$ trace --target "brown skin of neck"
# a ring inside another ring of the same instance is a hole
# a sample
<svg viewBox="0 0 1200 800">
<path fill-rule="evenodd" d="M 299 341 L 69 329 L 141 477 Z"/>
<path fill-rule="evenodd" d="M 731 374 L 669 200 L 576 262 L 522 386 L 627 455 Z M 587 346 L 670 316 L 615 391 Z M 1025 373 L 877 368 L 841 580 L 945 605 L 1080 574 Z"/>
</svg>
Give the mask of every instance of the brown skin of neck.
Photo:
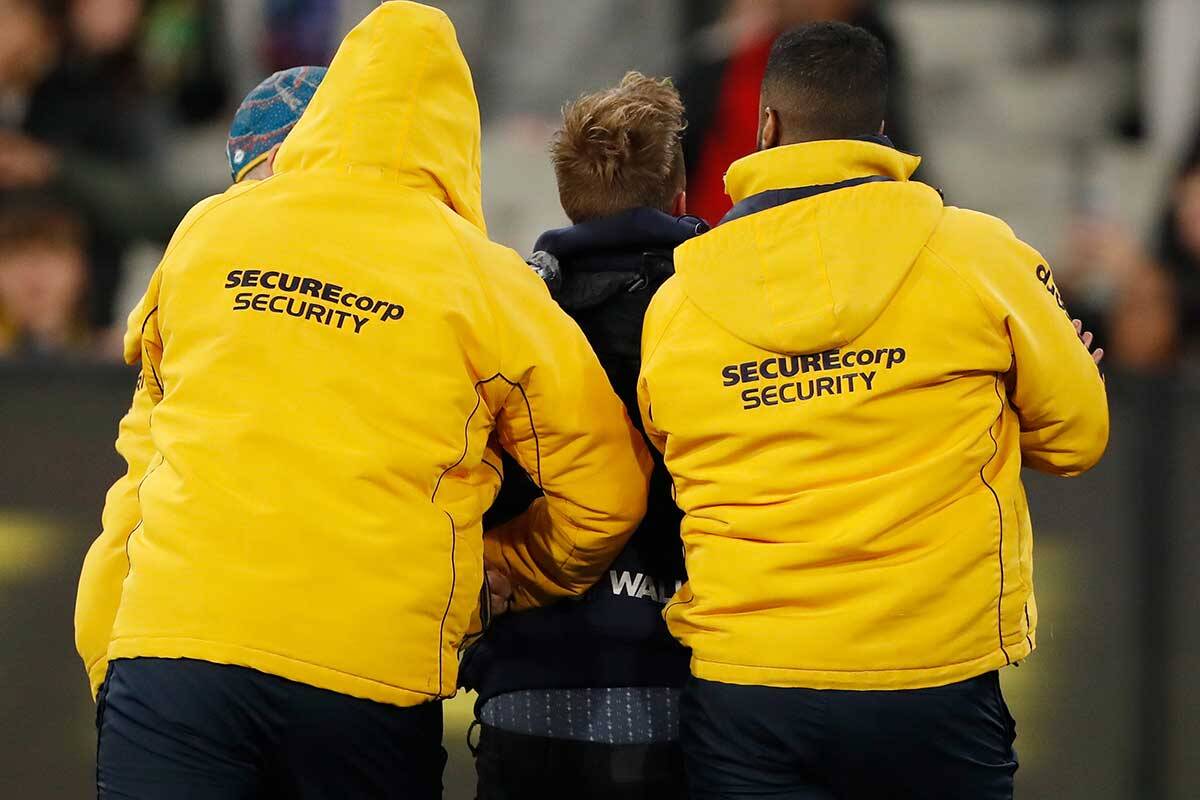
<svg viewBox="0 0 1200 800">
<path fill-rule="evenodd" d="M 760 109 L 757 139 L 759 151 L 766 150 L 781 146 L 829 139 L 831 137 L 819 135 L 812 135 L 800 130 L 795 126 L 788 127 L 781 113 L 764 100 Z M 881 123 L 877 133 L 881 135 L 885 132 L 886 123 Z"/>
</svg>

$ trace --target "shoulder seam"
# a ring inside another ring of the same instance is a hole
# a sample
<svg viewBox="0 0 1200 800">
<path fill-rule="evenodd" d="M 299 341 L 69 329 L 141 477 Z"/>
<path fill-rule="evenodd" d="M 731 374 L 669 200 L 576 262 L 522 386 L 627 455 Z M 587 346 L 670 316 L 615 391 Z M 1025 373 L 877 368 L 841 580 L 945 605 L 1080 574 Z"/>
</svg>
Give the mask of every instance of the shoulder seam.
<svg viewBox="0 0 1200 800">
<path fill-rule="evenodd" d="M 675 307 L 670 313 L 654 341 L 646 351 L 642 359 L 643 368 L 651 362 L 663 340 L 671 328 L 675 320 L 682 309 L 685 303 L 689 301 L 688 297 L 680 286 L 680 298 L 675 302 Z"/>
<path fill-rule="evenodd" d="M 235 199 L 249 194 L 267 182 L 261 181 L 233 196 L 226 196 L 229 190 L 220 195 L 214 195 L 198 202 L 183 218 L 173 234 L 155 269 L 159 281 L 158 294 L 158 302 L 142 323 L 142 337 L 144 341 L 146 323 L 153 314 L 159 310 L 166 280 L 166 265 L 169 258 L 178 248 L 189 233 L 202 219 L 222 205 Z M 211 200 L 210 205 L 197 213 L 189 222 L 188 217 L 201 205 Z M 154 378 L 162 392 L 162 383 L 155 371 Z M 158 332 L 159 343 L 162 344 L 161 327 Z"/>
<path fill-rule="evenodd" d="M 463 254 L 479 287 L 483 302 L 489 313 L 493 333 L 492 341 L 496 343 L 496 368 L 493 372 L 497 374 L 501 373 L 504 365 L 500 328 L 490 293 L 486 290 L 479 265 L 474 253 L 467 247 L 459 233 L 450 222 L 441 216 L 445 207 L 432 197 L 426 196 L 427 202 L 432 206 L 435 214 L 441 223 L 449 232 L 455 243 Z"/>
<path fill-rule="evenodd" d="M 173 241 L 164 252 L 163 261 L 176 249 L 186 235 L 205 217 L 214 210 L 228 202 L 251 193 L 266 183 L 266 181 L 260 181 L 256 184 L 234 196 L 215 195 L 197 203 L 197 207 L 209 200 L 215 201 L 201 211 L 183 227 L 188 215 L 185 215 L 173 236 Z"/>
<path fill-rule="evenodd" d="M 934 259 L 956 277 L 965 287 L 988 319 L 995 323 L 1002 334 L 1006 334 L 1004 320 L 996 315 L 989 307 L 977 288 L 970 279 L 965 276 L 960 269 L 955 266 L 946 258 L 926 244 L 924 248 Z"/>
</svg>

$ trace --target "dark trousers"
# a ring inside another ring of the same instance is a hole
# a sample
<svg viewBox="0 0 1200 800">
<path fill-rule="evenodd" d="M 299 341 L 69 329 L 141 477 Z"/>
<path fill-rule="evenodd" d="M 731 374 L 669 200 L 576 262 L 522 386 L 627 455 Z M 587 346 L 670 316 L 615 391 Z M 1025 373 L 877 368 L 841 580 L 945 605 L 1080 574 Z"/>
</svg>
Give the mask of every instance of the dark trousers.
<svg viewBox="0 0 1200 800">
<path fill-rule="evenodd" d="M 200 661 L 140 658 L 114 661 L 99 697 L 97 785 L 99 798 L 149 800 L 237 800 L 241 798 L 388 798 L 423 800 L 440 798 L 445 754 L 441 746 L 442 719 L 440 702 L 405 709 L 342 695 L 247 669 Z"/>
<path fill-rule="evenodd" d="M 900 691 L 829 691 L 720 684 L 693 679 L 684 690 L 681 702 L 681 735 L 693 800 L 729 800 L 735 798 L 789 800 L 1011 800 L 1016 769 L 1015 724 L 1002 697 L 997 673 L 993 672 L 963 682 L 936 688 Z"/>
<path fill-rule="evenodd" d="M 544 738 L 511 733 L 482 724 L 479 745 L 475 749 L 478 780 L 478 800 L 686 800 L 687 795 L 682 752 L 677 743 L 634 745 L 615 745 Z"/>
</svg>

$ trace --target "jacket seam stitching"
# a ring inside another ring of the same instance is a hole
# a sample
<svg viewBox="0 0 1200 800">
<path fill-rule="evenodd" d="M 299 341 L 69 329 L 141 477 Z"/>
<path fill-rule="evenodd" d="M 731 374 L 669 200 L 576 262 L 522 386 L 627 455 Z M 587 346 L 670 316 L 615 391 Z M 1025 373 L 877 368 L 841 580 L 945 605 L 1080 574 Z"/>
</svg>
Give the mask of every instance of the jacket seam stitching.
<svg viewBox="0 0 1200 800">
<path fill-rule="evenodd" d="M 124 549 L 127 561 L 127 570 L 126 574 L 122 580 L 122 586 L 127 580 L 132 571 L 132 561 L 129 548 L 132 539 L 136 532 L 143 527 L 144 521 L 144 515 L 141 514 L 141 507 L 140 492 L 145 481 L 165 463 L 165 459 L 156 450 L 156 455 L 161 459 L 158 464 L 148 467 L 147 471 L 138 484 L 136 492 L 139 508 L 139 519 L 137 523 L 129 532 L 125 538 Z"/>
<path fill-rule="evenodd" d="M 1001 336 L 1007 338 L 1007 331 L 1003 317 L 998 316 L 990 309 L 977 288 L 964 274 L 947 259 L 926 243 L 923 248 L 939 263 L 956 277 L 967 290 L 987 317 L 996 325 L 997 331 Z"/>
<path fill-rule="evenodd" d="M 165 394 L 165 388 L 154 366 L 153 361 L 144 359 L 150 368 L 156 384 L 159 389 L 160 395 Z M 145 317 L 140 330 L 140 337 L 144 344 L 146 327 L 151 317 L 155 315 L 159 310 L 159 305 L 156 305 Z M 161 285 L 161 276 L 160 278 L 160 287 Z M 161 339 L 161 333 L 159 338 Z"/>
<path fill-rule="evenodd" d="M 537 433 L 533 413 L 532 406 L 528 399 L 524 386 L 519 382 L 515 383 L 502 375 L 500 377 L 514 387 L 519 391 L 526 406 L 531 433 L 534 439 L 535 449 L 535 463 L 537 475 L 537 485 L 540 490 L 545 491 L 542 474 L 540 439 Z"/>
<path fill-rule="evenodd" d="M 665 606 L 662 612 L 663 618 L 672 609 L 678 606 L 684 606 L 689 605 L 696 600 L 696 592 L 689 587 L 690 597 L 685 600 L 673 600 Z"/>
<path fill-rule="evenodd" d="M 143 525 L 144 517 L 141 513 L 140 493 L 142 485 L 154 471 L 155 471 L 164 463 L 165 459 L 152 467 L 148 465 L 146 472 L 138 483 L 135 492 L 135 498 L 138 502 L 139 517 L 137 521 L 125 536 L 124 549 L 127 562 L 127 571 L 121 582 L 122 589 L 132 570 L 132 563 L 129 548 L 132 538 Z M 99 664 L 107 659 L 107 647 L 105 652 L 86 665 L 86 670 L 89 674 Z M 150 429 L 152 420 L 148 416 L 147 425 Z M 110 644 L 113 638 L 111 627 L 109 637 Z M 162 456 L 155 450 L 155 456 Z M 151 456 L 151 464 L 155 457 Z"/>
<path fill-rule="evenodd" d="M 443 696 L 443 671 L 444 667 L 443 650 L 445 624 L 452 606 L 457 583 L 456 555 L 457 541 L 457 529 L 452 514 L 438 506 L 447 517 L 451 528 L 451 546 L 450 550 L 451 572 L 450 590 L 444 611 L 439 624 L 438 641 L 438 687 L 437 696 Z M 465 459 L 470 447 L 470 424 L 482 404 L 482 397 L 480 390 L 483 385 L 497 379 L 500 375 L 495 375 L 490 378 L 475 383 L 476 403 L 464 423 L 464 440 L 463 451 L 457 460 L 445 468 L 439 476 L 431 495 L 431 502 L 437 507 L 436 498 L 442 482 L 446 475 L 462 463 Z"/>
<path fill-rule="evenodd" d="M 646 352 L 645 356 L 642 360 L 643 369 L 652 361 L 666 336 L 672 327 L 677 317 L 682 310 L 685 303 L 690 302 L 690 298 L 682 291 L 683 287 L 681 286 L 680 296 L 677 301 L 675 307 L 670 313 L 663 326 L 653 343 Z"/>
<path fill-rule="evenodd" d="M 501 380 L 520 391 L 526 406 L 535 447 L 536 469 L 538 477 L 538 486 L 542 489 L 540 442 L 533 419 L 532 410 L 523 386 L 518 382 L 514 382 L 501 373 L 496 373 L 490 377 L 475 383 L 476 403 L 464 423 L 464 441 L 463 452 L 456 461 L 445 468 L 437 479 L 431 497 L 431 502 L 436 506 L 436 497 L 445 476 L 464 461 L 469 450 L 470 442 L 469 425 L 483 403 L 480 388 L 496 380 Z M 452 514 L 438 506 L 446 516 L 450 523 L 452 536 L 451 547 L 451 586 L 445 609 L 439 625 L 438 648 L 438 697 L 444 696 L 443 670 L 444 630 L 457 586 L 456 555 L 457 529 Z M 566 563 L 574 553 L 578 543 L 573 540 L 570 552 L 562 563 Z M 480 459 L 495 471 L 495 466 L 482 459 Z"/>
<path fill-rule="evenodd" d="M 410 136 L 417 111 L 416 98 L 420 96 L 428 75 L 434 49 L 434 36 L 426 36 L 424 52 L 417 73 L 417 78 L 414 82 L 414 91 L 408 96 L 411 98 L 401 134 L 397 138 L 397 157 L 401 158 L 404 150 L 411 145 Z M 386 47 L 388 42 L 382 41 L 384 26 L 379 25 L 374 28 L 376 38 L 376 47 L 372 47 L 372 60 L 377 59 L 377 47 Z"/>
<path fill-rule="evenodd" d="M 485 458 L 482 458 L 481 461 L 482 464 L 488 467 L 503 481 L 503 473 L 500 467 L 496 466 Z"/>
<path fill-rule="evenodd" d="M 980 480 L 992 495 L 995 502 L 998 515 L 999 533 L 998 559 L 1000 583 L 997 604 L 997 629 L 1000 649 L 1005 658 L 1006 666 L 1012 663 L 1004 644 L 1002 606 L 1003 606 L 1005 579 L 1004 556 L 1004 533 L 1003 510 L 998 494 L 985 477 L 984 472 L 999 453 L 999 444 L 993 432 L 993 428 L 1002 419 L 1005 406 L 1003 398 L 1000 394 L 999 387 L 1000 377 L 997 373 L 994 377 L 994 389 L 1000 404 L 1000 409 L 995 421 L 988 428 L 988 434 L 994 446 L 993 452 L 981 466 L 979 470 Z"/>
<path fill-rule="evenodd" d="M 200 221 L 218 208 L 231 201 L 249 194 L 264 185 L 267 181 L 260 181 L 236 194 L 227 194 L 219 196 L 189 221 L 186 216 L 174 232 L 160 260 L 156 271 L 159 277 L 158 296 L 162 297 L 165 278 L 165 269 L 168 258 L 174 253 Z M 165 391 L 155 369 L 151 363 L 151 369 L 161 393 Z M 144 338 L 145 326 L 150 316 L 160 308 L 157 303 L 142 324 L 142 334 Z M 190 214 L 201 204 L 212 198 L 200 201 L 189 213 Z M 229 191 L 243 184 L 235 184 Z M 162 344 L 161 330 L 159 334 L 160 345 Z"/>
<path fill-rule="evenodd" d="M 497 368 L 496 375 L 501 375 L 504 360 L 502 347 L 503 339 L 499 334 L 500 328 L 491 297 L 480 274 L 480 267 L 473 251 L 466 246 L 459 233 L 449 221 L 440 216 L 447 209 L 434 199 L 426 195 L 426 199 L 433 207 L 441 223 L 450 233 L 455 242 L 464 255 L 479 288 L 483 303 L 488 312 L 493 333 L 493 341 L 497 342 L 496 362 Z M 512 381 L 505 378 L 510 387 L 514 385 Z"/>
<path fill-rule="evenodd" d="M 816 241 L 824 286 L 828 295 L 829 303 L 833 317 L 834 332 L 838 342 L 846 341 L 841 329 L 842 322 L 838 309 L 837 299 L 833 287 L 828 264 L 824 254 L 824 244 L 822 240 L 823 219 L 819 219 L 814 231 L 814 237 Z M 816 214 L 824 216 L 825 205 L 818 205 L 815 209 Z M 771 293 L 767 293 L 768 299 Z"/>
<path fill-rule="evenodd" d="M 231 201 L 244 196 L 266 184 L 266 181 L 259 181 L 254 185 L 235 194 L 227 196 L 221 196 L 195 216 L 185 227 L 181 224 L 173 236 L 173 240 L 163 254 L 163 263 L 176 250 L 190 231 L 204 218 L 221 206 Z M 243 184 L 234 184 L 238 186 Z"/>
<path fill-rule="evenodd" d="M 453 600 L 457 586 L 456 554 L 457 544 L 457 529 L 452 515 L 447 511 L 442 509 L 450 524 L 451 534 L 450 562 L 451 566 L 451 576 L 450 589 L 445 608 L 439 626 L 437 649 L 438 675 L 438 684 L 437 697 L 443 697 L 443 668 L 444 634 L 445 624 L 453 604 Z"/>
<path fill-rule="evenodd" d="M 519 391 L 525 404 L 531 431 L 535 446 L 535 463 L 537 475 L 536 483 L 538 488 L 545 494 L 541 468 L 541 455 L 540 438 L 537 433 L 532 407 L 523 384 L 513 381 L 500 373 L 498 377 L 515 388 Z M 563 567 L 571 560 L 578 548 L 578 538 L 573 535 L 570 550 L 557 565 L 558 571 L 562 571 Z"/>
<path fill-rule="evenodd" d="M 141 506 L 140 493 L 143 485 L 147 479 L 165 463 L 165 459 L 156 450 L 156 455 L 161 459 L 158 464 L 148 467 L 147 471 L 138 484 L 136 492 L 139 508 L 139 518 L 137 522 L 125 537 L 124 547 L 127 563 L 127 571 L 121 582 L 123 595 L 124 586 L 132 572 L 132 560 L 130 552 L 130 547 L 132 539 L 137 532 L 143 528 L 145 516 L 141 514 Z M 89 667 L 88 672 L 107 657 L 108 649 L 106 647 L 104 655 L 96 659 Z M 109 645 L 114 640 L 113 632 L 110 628 L 109 637 Z M 118 602 L 117 613 L 120 609 L 120 603 Z M 113 624 L 115 627 L 115 614 Z"/>
</svg>

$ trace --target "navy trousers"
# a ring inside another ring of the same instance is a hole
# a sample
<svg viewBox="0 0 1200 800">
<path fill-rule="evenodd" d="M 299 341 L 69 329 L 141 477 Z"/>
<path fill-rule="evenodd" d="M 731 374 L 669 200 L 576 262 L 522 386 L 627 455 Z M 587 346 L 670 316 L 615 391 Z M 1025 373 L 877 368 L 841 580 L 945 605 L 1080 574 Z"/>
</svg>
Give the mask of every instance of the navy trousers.
<svg viewBox="0 0 1200 800">
<path fill-rule="evenodd" d="M 244 668 L 200 661 L 140 658 L 113 661 L 100 695 L 97 716 L 98 731 L 97 788 L 100 800 L 237 800 L 253 798 L 295 798 L 303 800 L 334 798 L 395 798 L 399 800 L 431 800 L 441 797 L 445 753 L 441 746 L 442 718 L 440 702 L 401 708 L 346 696 Z"/>
<path fill-rule="evenodd" d="M 1002 697 L 997 673 L 993 672 L 962 682 L 935 688 L 898 691 L 833 691 L 729 685 L 692 679 L 681 698 L 681 736 L 692 800 L 731 800 L 741 798 L 780 800 L 1011 800 L 1016 769 L 1015 724 Z"/>
</svg>

